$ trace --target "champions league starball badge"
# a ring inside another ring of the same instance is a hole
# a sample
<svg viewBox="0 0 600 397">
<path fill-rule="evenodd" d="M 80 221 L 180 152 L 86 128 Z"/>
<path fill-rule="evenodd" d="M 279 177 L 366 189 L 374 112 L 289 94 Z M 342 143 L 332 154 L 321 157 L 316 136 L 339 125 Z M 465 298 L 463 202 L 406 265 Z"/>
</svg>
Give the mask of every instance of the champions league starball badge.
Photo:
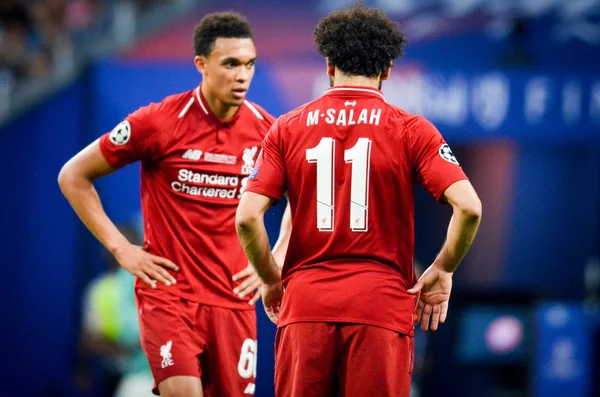
<svg viewBox="0 0 600 397">
<path fill-rule="evenodd" d="M 452 163 L 457 165 L 459 164 L 456 158 L 453 154 L 448 144 L 444 144 L 440 146 L 439 152 L 440 156 L 445 160 Z"/>
<path fill-rule="evenodd" d="M 109 136 L 111 142 L 116 145 L 125 145 L 129 140 L 131 135 L 131 131 L 130 124 L 127 120 L 124 120 L 115 127 L 111 132 Z"/>
</svg>

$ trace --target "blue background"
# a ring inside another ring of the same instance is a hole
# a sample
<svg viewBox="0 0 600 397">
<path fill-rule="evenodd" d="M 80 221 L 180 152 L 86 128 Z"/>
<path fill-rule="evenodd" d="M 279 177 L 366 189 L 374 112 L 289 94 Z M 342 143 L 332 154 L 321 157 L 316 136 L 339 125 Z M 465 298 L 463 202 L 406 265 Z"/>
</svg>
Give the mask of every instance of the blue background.
<svg viewBox="0 0 600 397">
<path fill-rule="evenodd" d="M 512 300 L 538 314 L 531 318 L 533 338 L 540 338 L 530 352 L 537 358 L 531 361 L 531 389 L 541 396 L 564 396 L 564 390 L 585 390 L 591 372 L 583 370 L 567 381 L 548 378 L 546 367 L 553 344 L 565 334 L 574 342 L 574 360 L 582 366 L 589 365 L 587 322 L 579 304 L 567 306 L 572 323 L 558 328 L 548 324 L 543 315 L 549 308 L 535 302 L 548 299 L 578 302 L 585 297 L 584 264 L 599 253 L 600 201 L 600 65 L 595 48 L 579 43 L 558 46 L 543 42 L 558 16 L 552 15 L 535 21 L 530 39 L 537 63 L 516 67 L 499 64 L 496 59 L 508 44 L 506 40 L 494 42 L 475 32 L 417 43 L 408 47 L 406 59 L 395 66 L 392 79 L 383 86 L 387 96 L 406 103 L 406 108 L 429 117 L 446 137 L 482 199 L 485 211 L 480 235 L 455 278 L 457 294 L 452 315 L 484 295 L 495 294 L 495 301 Z M 190 61 L 106 59 L 93 63 L 86 72 L 68 86 L 0 130 L 0 171 L 4 179 L 0 196 L 0 251 L 4 272 L 0 303 L 2 355 L 0 362 L 0 396 L 76 396 L 73 385 L 82 290 L 89 280 L 106 269 L 101 247 L 83 227 L 60 192 L 56 180 L 61 166 L 74 154 L 140 106 L 195 87 L 201 80 Z M 323 62 L 311 48 L 311 56 L 301 53 L 289 59 L 260 59 L 248 97 L 276 116 L 315 97 L 316 76 L 324 74 Z M 453 389 L 457 395 L 479 397 L 492 375 L 483 368 L 473 369 L 471 376 L 454 360 L 460 325 L 450 318 L 446 333 L 438 336 L 438 361 L 447 360 L 443 376 L 437 378 L 440 393 Z M 107 213 L 116 223 L 130 222 L 140 211 L 138 165 L 132 165 L 96 183 Z M 444 238 L 450 209 L 438 205 L 420 189 L 416 194 L 416 258 L 424 267 L 432 261 Z M 259 362 L 256 396 L 272 396 L 274 329 L 259 307 Z M 277 234 L 282 205 L 269 212 L 267 224 L 272 242 Z M 415 81 L 422 81 L 425 94 L 422 99 L 411 97 L 402 90 Z M 538 80 L 545 83 L 536 96 L 526 89 Z M 501 103 L 502 97 L 507 108 L 498 123 L 493 122 Z M 532 116 L 527 104 L 541 111 Z M 577 101 L 576 113 L 566 111 Z M 581 93 L 569 98 L 569 88 Z"/>
</svg>

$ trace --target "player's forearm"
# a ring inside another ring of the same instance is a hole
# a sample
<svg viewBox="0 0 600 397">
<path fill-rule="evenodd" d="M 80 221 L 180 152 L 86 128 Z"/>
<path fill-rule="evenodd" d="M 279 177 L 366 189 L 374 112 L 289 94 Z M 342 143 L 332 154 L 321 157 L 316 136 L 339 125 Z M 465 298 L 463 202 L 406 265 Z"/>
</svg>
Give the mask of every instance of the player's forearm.
<svg viewBox="0 0 600 397">
<path fill-rule="evenodd" d="M 276 261 L 271 252 L 268 237 L 262 216 L 241 217 L 236 220 L 236 228 L 243 248 L 249 260 L 262 282 L 266 284 L 272 284 L 280 281 L 280 271 Z"/>
<path fill-rule="evenodd" d="M 128 241 L 119 231 L 114 224 L 108 217 L 103 208 L 98 194 L 91 180 L 79 175 L 68 167 L 68 165 L 64 167 L 59 176 L 59 183 L 61 190 L 80 219 L 95 237 L 111 252 L 115 254 L 122 248 L 128 245 Z"/>
<path fill-rule="evenodd" d="M 278 265 L 282 267 L 284 262 L 288 247 L 291 234 L 292 223 L 290 206 L 288 202 L 281 221 L 280 233 L 278 239 L 273 248 L 272 253 L 275 260 Z"/>
<path fill-rule="evenodd" d="M 468 209 L 463 209 L 456 207 L 453 208 L 453 214 L 448 229 L 446 241 L 433 264 L 438 266 L 442 269 L 449 272 L 454 272 L 468 251 L 477 233 L 481 217 L 481 208 L 476 206 L 474 208 Z"/>
</svg>

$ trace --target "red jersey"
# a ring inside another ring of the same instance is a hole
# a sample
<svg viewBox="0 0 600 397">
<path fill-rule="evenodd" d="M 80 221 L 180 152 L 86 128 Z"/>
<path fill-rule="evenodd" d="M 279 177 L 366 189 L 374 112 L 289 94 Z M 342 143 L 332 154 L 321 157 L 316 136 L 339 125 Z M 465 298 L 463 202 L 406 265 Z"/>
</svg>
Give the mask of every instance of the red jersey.
<svg viewBox="0 0 600 397">
<path fill-rule="evenodd" d="M 283 116 L 276 121 L 263 143 L 261 153 L 246 190 L 278 199 L 287 190 L 292 212 L 293 227 L 282 275 L 285 290 L 278 326 L 306 321 L 361 323 L 384 327 L 406 334 L 413 333 L 415 298 L 405 291 L 416 283 L 413 264 L 414 248 L 414 206 L 413 189 L 415 181 L 422 184 L 436 199 L 440 199 L 448 186 L 466 177 L 445 141 L 433 125 L 425 119 L 388 104 L 380 91 L 363 87 L 335 87 L 327 90 L 324 96 Z"/>
<path fill-rule="evenodd" d="M 249 298 L 241 299 L 231 291 L 235 287 L 232 276 L 246 267 L 248 262 L 235 231 L 235 212 L 263 139 L 275 119 L 254 103 L 245 101 L 233 118 L 223 123 L 211 112 L 198 87 L 194 90 L 168 97 L 161 102 L 144 107 L 131 114 L 114 129 L 100 138 L 100 147 L 108 163 L 116 169 L 135 161 L 141 161 L 141 198 L 144 223 L 145 247 L 148 252 L 169 259 L 180 267 L 180 272 L 172 272 L 178 284 L 169 287 L 157 282 L 158 287 L 194 302 L 236 309 L 254 309 L 247 302 Z M 137 289 L 145 286 L 140 280 L 136 280 Z"/>
</svg>

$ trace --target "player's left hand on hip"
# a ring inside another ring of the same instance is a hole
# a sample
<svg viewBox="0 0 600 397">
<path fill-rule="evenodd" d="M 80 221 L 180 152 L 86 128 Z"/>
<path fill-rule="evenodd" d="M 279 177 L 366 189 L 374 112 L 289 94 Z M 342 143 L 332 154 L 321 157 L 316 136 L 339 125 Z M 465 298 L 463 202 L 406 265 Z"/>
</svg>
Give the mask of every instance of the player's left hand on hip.
<svg viewBox="0 0 600 397">
<path fill-rule="evenodd" d="M 241 298 L 253 293 L 253 295 L 249 301 L 249 305 L 253 305 L 257 302 L 261 295 L 261 282 L 253 267 L 249 263 L 248 267 L 233 276 L 233 281 L 243 280 L 244 281 L 233 289 L 233 292 Z"/>
<path fill-rule="evenodd" d="M 436 265 L 431 265 L 423 274 L 412 288 L 407 290 L 408 293 L 414 295 L 419 294 L 416 312 L 418 317 L 417 322 L 421 322 L 421 330 L 426 331 L 430 329 L 435 332 L 441 324 L 445 322 L 447 315 L 452 286 L 452 273 L 441 270 Z"/>
</svg>

